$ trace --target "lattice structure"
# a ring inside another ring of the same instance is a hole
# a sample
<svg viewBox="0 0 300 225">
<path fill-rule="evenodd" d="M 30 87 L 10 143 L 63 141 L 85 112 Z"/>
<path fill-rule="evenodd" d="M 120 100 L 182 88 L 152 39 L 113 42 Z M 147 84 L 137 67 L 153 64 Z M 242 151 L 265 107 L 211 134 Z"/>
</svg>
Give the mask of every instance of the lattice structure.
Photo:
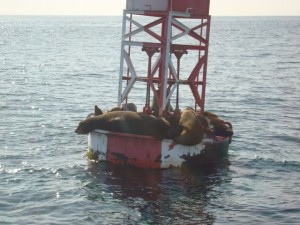
<svg viewBox="0 0 300 225">
<path fill-rule="evenodd" d="M 141 88 L 141 97 L 145 97 L 144 113 L 151 114 L 155 111 L 151 105 L 151 98 L 157 105 L 157 114 L 162 116 L 170 109 L 169 105 L 170 101 L 175 99 L 175 112 L 180 111 L 179 102 L 183 96 L 190 92 L 194 105 L 195 111 L 204 112 L 207 65 L 210 25 L 209 4 L 209 0 L 187 0 L 183 1 L 177 0 L 127 0 L 126 8 L 123 13 L 122 42 L 121 46 L 120 69 L 118 100 L 119 107 L 124 102 L 130 101 L 129 99 L 132 88 L 140 82 L 144 83 L 145 88 Z"/>
</svg>

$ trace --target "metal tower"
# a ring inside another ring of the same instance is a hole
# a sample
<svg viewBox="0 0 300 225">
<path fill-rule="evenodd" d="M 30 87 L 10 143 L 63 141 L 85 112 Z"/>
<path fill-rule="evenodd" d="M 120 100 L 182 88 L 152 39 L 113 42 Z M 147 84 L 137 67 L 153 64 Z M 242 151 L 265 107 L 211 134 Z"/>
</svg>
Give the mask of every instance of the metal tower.
<svg viewBox="0 0 300 225">
<path fill-rule="evenodd" d="M 144 114 L 152 114 L 154 109 L 151 106 L 151 98 L 156 104 L 156 114 L 163 117 L 167 111 L 171 110 L 175 113 L 180 112 L 179 104 L 190 95 L 190 99 L 194 104 L 193 106 L 196 111 L 203 113 L 204 109 L 209 39 L 210 25 L 211 18 L 209 14 L 209 10 L 210 0 L 126 0 L 126 8 L 123 12 L 122 39 L 121 48 L 118 100 L 118 105 L 125 103 L 130 99 L 133 88 L 142 82 L 144 86 L 139 87 L 139 94 L 140 98 L 145 98 L 145 104 L 143 110 Z M 169 104 L 171 100 L 173 104 L 173 109 L 170 109 Z"/>
</svg>

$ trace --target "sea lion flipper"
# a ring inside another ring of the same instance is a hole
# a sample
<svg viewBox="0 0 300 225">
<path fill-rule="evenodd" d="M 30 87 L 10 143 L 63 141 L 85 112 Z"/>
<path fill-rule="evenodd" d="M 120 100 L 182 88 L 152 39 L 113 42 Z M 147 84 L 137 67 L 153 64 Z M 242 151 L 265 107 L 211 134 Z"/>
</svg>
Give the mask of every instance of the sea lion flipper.
<svg viewBox="0 0 300 225">
<path fill-rule="evenodd" d="M 94 114 L 95 116 L 100 115 L 104 114 L 103 113 L 103 111 L 96 105 L 95 104 L 94 110 Z"/>
</svg>

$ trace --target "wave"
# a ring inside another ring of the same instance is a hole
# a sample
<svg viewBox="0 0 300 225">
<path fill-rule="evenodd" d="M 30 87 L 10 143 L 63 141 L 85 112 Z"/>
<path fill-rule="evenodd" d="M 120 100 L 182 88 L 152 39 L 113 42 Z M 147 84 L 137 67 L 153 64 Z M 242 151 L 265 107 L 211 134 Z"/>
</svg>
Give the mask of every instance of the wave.
<svg viewBox="0 0 300 225">
<path fill-rule="evenodd" d="M 280 140 L 287 142 L 293 142 L 299 144 L 300 144 L 300 137 L 287 135 L 272 135 L 274 136 L 269 136 L 269 138 Z"/>
<path fill-rule="evenodd" d="M 248 166 L 253 167 L 271 168 L 275 171 L 284 171 L 282 170 L 288 171 L 292 171 L 294 172 L 299 171 L 300 173 L 300 161 L 291 161 L 283 160 L 281 161 L 269 158 L 264 158 L 260 156 L 256 156 L 255 158 L 247 162 Z"/>
</svg>

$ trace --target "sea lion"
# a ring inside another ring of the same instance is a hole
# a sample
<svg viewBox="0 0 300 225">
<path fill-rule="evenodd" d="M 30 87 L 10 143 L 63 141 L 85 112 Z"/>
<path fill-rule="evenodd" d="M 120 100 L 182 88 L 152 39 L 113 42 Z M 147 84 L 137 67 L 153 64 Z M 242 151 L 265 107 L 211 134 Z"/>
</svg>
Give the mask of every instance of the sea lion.
<svg viewBox="0 0 300 225">
<path fill-rule="evenodd" d="M 232 129 L 232 125 L 228 122 L 226 122 L 219 118 L 216 114 L 209 112 L 205 111 L 203 115 L 205 119 L 206 119 L 208 124 L 208 128 L 212 130 L 215 136 L 230 137 L 234 134 Z"/>
<path fill-rule="evenodd" d="M 117 111 L 126 111 L 124 108 L 120 107 L 114 107 L 108 111 L 107 112 L 107 113 Z"/>
<path fill-rule="evenodd" d="M 94 116 L 101 115 L 103 114 L 102 110 L 96 105 L 94 107 L 94 112 L 93 113 L 89 113 L 86 118 L 89 118 Z"/>
<path fill-rule="evenodd" d="M 231 137 L 234 134 L 231 126 L 232 125 L 227 122 L 224 122 L 224 121 L 218 118 L 217 118 L 210 120 L 210 123 L 213 127 L 214 134 L 217 136 L 227 137 Z"/>
<path fill-rule="evenodd" d="M 103 112 L 96 104 L 94 107 L 94 116 L 101 115 L 103 114 Z"/>
<path fill-rule="evenodd" d="M 104 114 L 88 118 L 80 122 L 75 132 L 78 134 L 87 134 L 92 131 L 96 129 L 100 129 L 108 131 L 126 133 L 131 134 L 144 135 L 153 137 L 157 139 L 170 138 L 170 133 L 171 127 L 168 121 L 162 118 L 157 118 L 153 116 L 150 116 L 139 113 L 128 111 L 112 111 L 114 112 L 104 113 Z"/>
<path fill-rule="evenodd" d="M 137 106 L 133 103 L 129 103 L 125 104 L 122 104 L 122 109 L 123 109 L 127 111 L 137 112 Z"/>
<path fill-rule="evenodd" d="M 201 142 L 204 136 L 204 126 L 202 121 L 197 114 L 193 109 L 187 109 L 182 112 L 180 119 L 179 124 L 182 128 L 180 135 L 179 135 L 173 139 L 174 143 L 176 144 L 180 144 L 184 145 L 191 146 L 195 145 Z"/>
<path fill-rule="evenodd" d="M 106 112 L 107 114 L 107 112 L 120 111 L 130 111 L 137 112 L 137 108 L 135 104 L 133 103 L 129 103 L 127 104 L 123 104 L 122 107 L 115 107 Z M 95 116 L 104 114 L 102 110 L 96 105 L 94 107 L 94 113 L 93 115 Z"/>
<path fill-rule="evenodd" d="M 211 120 L 215 119 L 219 119 L 219 117 L 215 114 L 211 112 L 206 111 L 203 113 L 203 117 L 207 120 L 208 126 L 208 127 L 213 128 L 211 127 L 212 125 L 210 124 Z"/>
<path fill-rule="evenodd" d="M 211 112 L 205 111 L 203 114 L 203 116 L 211 119 L 213 118 L 217 118 L 219 117 L 215 114 Z"/>
<path fill-rule="evenodd" d="M 152 101 L 150 108 L 151 108 L 152 112 L 153 115 L 158 116 L 159 114 L 159 107 L 157 102 L 155 96 L 153 96 Z M 170 100 L 167 104 L 166 108 L 165 109 L 166 112 L 173 112 L 174 110 L 171 104 L 170 105 Z M 157 94 L 160 95 L 160 90 L 157 90 Z"/>
</svg>

